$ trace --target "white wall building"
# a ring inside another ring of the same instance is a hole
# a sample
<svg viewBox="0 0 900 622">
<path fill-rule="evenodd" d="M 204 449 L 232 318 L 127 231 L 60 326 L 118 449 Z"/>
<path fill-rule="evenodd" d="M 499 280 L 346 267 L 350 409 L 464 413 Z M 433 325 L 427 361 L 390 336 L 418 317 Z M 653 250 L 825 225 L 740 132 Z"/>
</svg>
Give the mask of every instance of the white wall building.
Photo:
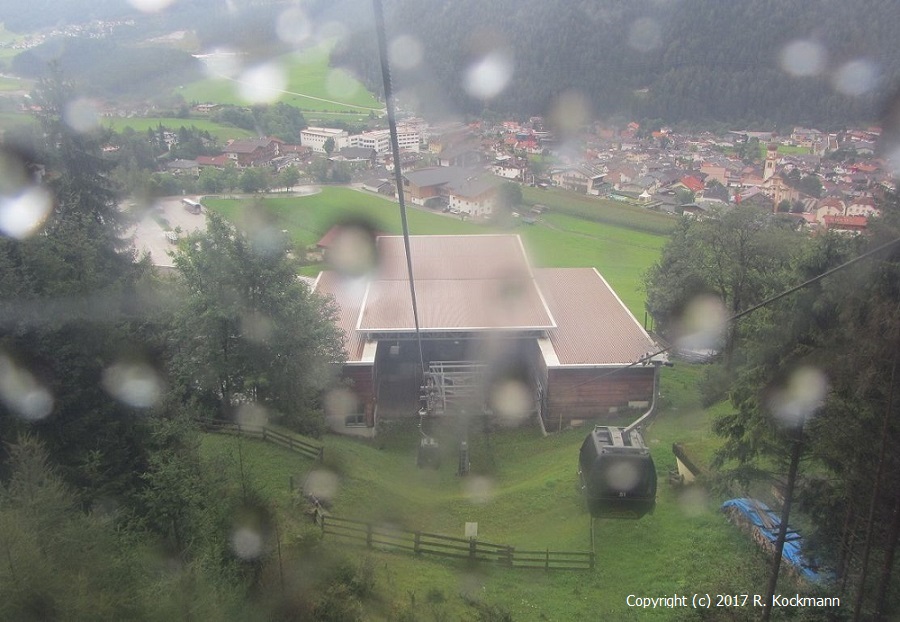
<svg viewBox="0 0 900 622">
<path fill-rule="evenodd" d="M 369 149 L 374 149 L 378 154 L 389 153 L 391 150 L 390 131 L 386 129 L 366 132 L 350 137 L 350 146 L 359 147 Z M 401 151 L 420 152 L 420 132 L 412 127 L 398 126 L 397 130 L 398 136 L 398 145 Z"/>
<path fill-rule="evenodd" d="M 309 127 L 301 131 L 300 137 L 302 146 L 306 146 L 318 153 L 325 153 L 324 144 L 330 138 L 334 140 L 334 152 L 351 145 L 350 137 L 347 131 L 335 128 Z"/>
</svg>

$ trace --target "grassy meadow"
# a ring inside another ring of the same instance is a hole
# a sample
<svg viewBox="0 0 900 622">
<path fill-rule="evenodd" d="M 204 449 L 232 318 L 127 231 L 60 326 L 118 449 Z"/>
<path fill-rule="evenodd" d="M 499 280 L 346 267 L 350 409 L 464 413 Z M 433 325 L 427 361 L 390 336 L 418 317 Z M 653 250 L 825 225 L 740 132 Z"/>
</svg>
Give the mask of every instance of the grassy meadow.
<svg viewBox="0 0 900 622">
<path fill-rule="evenodd" d="M 240 128 L 215 123 L 207 119 L 162 117 L 122 118 L 114 117 L 103 119 L 102 123 L 118 133 L 129 127 L 140 133 L 145 133 L 148 128 L 156 130 L 159 125 L 175 130 L 183 126 L 189 128 L 193 126 L 202 131 L 207 131 L 221 142 L 231 139 L 251 138 L 257 135 L 253 132 Z"/>
<path fill-rule="evenodd" d="M 674 468 L 673 443 L 682 442 L 698 463 L 707 465 L 718 443 L 710 428 L 710 419 L 729 407 L 725 403 L 703 410 L 696 389 L 705 367 L 682 363 L 662 371 L 659 417 L 645 429 L 644 437 L 652 452 L 660 481 L 656 512 L 639 520 L 602 520 L 595 523 L 597 566 L 593 572 L 517 570 L 485 565 L 473 567 L 464 563 L 333 543 L 327 543 L 360 563 L 369 559 L 375 569 L 376 593 L 366 610 L 371 620 L 396 620 L 403 611 L 415 611 L 421 620 L 473 619 L 465 599 L 475 599 L 507 608 L 515 620 L 696 620 L 693 610 L 632 610 L 625 605 L 628 594 L 659 596 L 692 593 L 762 593 L 766 582 L 767 559 L 749 539 L 726 521 L 718 509 L 722 499 L 713 498 L 700 487 L 673 487 L 666 482 L 669 469 Z M 591 522 L 576 486 L 577 453 L 587 431 L 580 428 L 542 437 L 536 427 L 507 430 L 485 430 L 475 422 L 468 432 L 473 472 L 466 478 L 456 477 L 454 448 L 461 432 L 449 422 L 430 430 L 446 451 L 440 470 L 414 468 L 419 433 L 413 422 L 389 425 L 372 442 L 327 435 L 324 464 L 317 464 L 278 447 L 227 436 L 205 435 L 202 448 L 207 456 L 235 455 L 239 447 L 251 481 L 284 508 L 297 507 L 289 483 L 300 485 L 311 471 L 326 470 L 338 476 L 332 509 L 334 515 L 391 524 L 408 529 L 462 537 L 465 522 L 477 522 L 480 540 L 527 550 L 589 551 Z M 520 234 L 535 264 L 542 266 L 597 266 L 636 315 L 643 312 L 642 274 L 658 257 L 666 237 L 646 231 L 645 213 L 635 212 L 634 228 L 578 218 L 551 207 L 534 226 L 522 224 L 505 230 Z M 397 203 L 343 187 L 326 187 L 318 194 L 304 197 L 249 200 L 207 199 L 203 202 L 245 228 L 263 223 L 287 230 L 297 246 L 310 246 L 334 223 L 349 216 L 363 217 L 385 232 L 400 233 Z M 420 209 L 408 210 L 412 234 L 486 233 L 493 228 Z M 759 612 L 748 610 L 731 619 L 753 619 Z M 798 588 L 785 584 L 785 594 Z"/>
<path fill-rule="evenodd" d="M 535 265 L 543 267 L 596 267 L 637 317 L 642 318 L 644 308 L 642 282 L 643 273 L 656 261 L 665 242 L 664 236 L 605 223 L 588 221 L 550 211 L 542 215 L 541 222 L 529 226 L 516 219 L 511 219 L 513 226 L 503 229 L 461 220 L 453 216 L 410 207 L 408 213 L 410 232 L 415 235 L 442 234 L 475 234 L 501 231 L 520 235 Z M 295 198 L 268 198 L 257 200 L 208 199 L 203 202 L 239 224 L 249 218 L 269 217 L 277 228 L 287 230 L 295 245 L 302 248 L 312 245 L 335 223 L 349 216 L 364 217 L 384 232 L 398 234 L 402 231 L 397 203 L 378 196 L 342 187 L 325 187 L 320 194 Z M 322 266 L 309 266 L 303 272 L 314 276 Z"/>
<path fill-rule="evenodd" d="M 379 111 L 384 107 L 355 78 L 345 71 L 328 67 L 329 55 L 335 41 L 328 41 L 300 52 L 283 55 L 272 60 L 271 64 L 281 72 L 285 82 L 278 92 L 273 92 L 271 99 L 287 103 L 306 111 L 322 111 L 332 113 L 349 113 L 349 117 L 366 117 L 370 111 Z M 177 91 L 188 102 L 209 102 L 226 104 L 245 105 L 249 103 L 240 95 L 240 82 L 220 77 L 211 77 L 180 87 Z"/>
<path fill-rule="evenodd" d="M 727 522 L 718 510 L 719 500 L 710 498 L 699 488 L 674 488 L 666 483 L 667 470 L 675 465 L 670 443 L 691 438 L 703 446 L 708 436 L 707 414 L 700 410 L 687 387 L 696 379 L 699 368 L 682 366 L 666 370 L 663 382 L 664 410 L 644 434 L 655 460 L 660 481 L 657 511 L 639 520 L 600 520 L 595 523 L 597 566 L 594 571 L 513 570 L 386 551 L 371 551 L 359 546 L 325 542 L 354 559 L 374 561 L 376 580 L 375 605 L 366 608 L 372 620 L 395 620 L 398 609 L 416 601 L 421 619 L 473 619 L 463 596 L 506 607 L 515 620 L 698 620 L 690 610 L 633 610 L 625 605 L 627 595 L 663 595 L 699 593 L 759 593 L 765 589 L 766 559 L 750 540 Z M 455 476 L 455 457 L 448 451 L 439 470 L 414 468 L 418 432 L 413 424 L 396 424 L 369 443 L 331 435 L 325 438 L 325 462 L 319 465 L 280 448 L 230 436 L 205 435 L 202 445 L 206 456 L 236 455 L 240 444 L 248 479 L 281 504 L 292 504 L 290 480 L 299 485 L 310 471 L 327 470 L 339 477 L 332 510 L 335 515 L 392 524 L 409 529 L 462 537 L 465 522 L 478 522 L 479 539 L 522 549 L 584 551 L 590 549 L 590 520 L 576 487 L 577 452 L 586 431 L 569 430 L 543 438 L 535 427 L 486 433 L 475 424 L 469 436 L 473 472 L 465 479 Z M 458 432 L 451 427 L 432 430 L 444 447 L 453 447 Z"/>
</svg>

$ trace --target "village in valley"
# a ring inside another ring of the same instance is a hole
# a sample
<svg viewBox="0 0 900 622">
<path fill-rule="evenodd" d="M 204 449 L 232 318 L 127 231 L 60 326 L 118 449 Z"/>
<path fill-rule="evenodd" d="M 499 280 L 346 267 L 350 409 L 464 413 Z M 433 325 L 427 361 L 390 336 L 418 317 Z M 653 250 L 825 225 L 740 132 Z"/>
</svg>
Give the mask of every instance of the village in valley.
<svg viewBox="0 0 900 622">
<path fill-rule="evenodd" d="M 664 126 L 650 130 L 633 121 L 621 128 L 596 122 L 579 136 L 562 142 L 539 116 L 524 122 L 509 121 L 493 124 L 483 121 L 430 124 L 418 117 L 401 120 L 398 135 L 406 198 L 413 204 L 440 209 L 461 217 L 486 218 L 492 215 L 500 186 L 505 180 L 540 188 L 555 187 L 585 195 L 609 199 L 673 215 L 704 216 L 721 207 L 756 206 L 773 212 L 807 230 L 865 231 L 869 218 L 881 214 L 877 204 L 886 192 L 894 189 L 894 176 L 889 164 L 877 155 L 880 128 L 869 127 L 830 133 L 798 126 L 786 133 L 735 130 L 719 135 L 708 132 L 683 133 Z M 184 178 L 197 178 L 204 168 L 264 168 L 275 173 L 294 165 L 301 173 L 317 160 L 344 167 L 351 174 L 347 182 L 371 192 L 395 196 L 388 129 L 370 130 L 351 135 L 346 129 L 308 126 L 293 144 L 274 138 L 228 140 L 221 154 L 166 162 L 165 171 Z M 192 108 L 199 115 L 208 114 L 218 106 L 203 103 Z M 177 144 L 177 133 L 166 132 L 170 148 Z"/>
</svg>

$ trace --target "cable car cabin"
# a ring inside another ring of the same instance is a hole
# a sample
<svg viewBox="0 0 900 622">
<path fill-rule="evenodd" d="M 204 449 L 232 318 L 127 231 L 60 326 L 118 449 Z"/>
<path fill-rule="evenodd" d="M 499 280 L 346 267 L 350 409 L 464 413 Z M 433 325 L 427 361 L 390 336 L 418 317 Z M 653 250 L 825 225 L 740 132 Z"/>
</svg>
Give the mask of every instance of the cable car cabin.
<svg viewBox="0 0 900 622">
<path fill-rule="evenodd" d="M 441 457 L 438 443 L 434 438 L 427 436 L 423 436 L 418 447 L 416 463 L 419 468 L 430 467 L 436 469 L 440 467 Z"/>
<path fill-rule="evenodd" d="M 579 459 L 579 477 L 588 508 L 592 516 L 606 518 L 640 518 L 655 508 L 657 486 L 657 475 L 651 455 L 638 431 L 618 427 L 596 426 L 582 444 Z"/>
</svg>

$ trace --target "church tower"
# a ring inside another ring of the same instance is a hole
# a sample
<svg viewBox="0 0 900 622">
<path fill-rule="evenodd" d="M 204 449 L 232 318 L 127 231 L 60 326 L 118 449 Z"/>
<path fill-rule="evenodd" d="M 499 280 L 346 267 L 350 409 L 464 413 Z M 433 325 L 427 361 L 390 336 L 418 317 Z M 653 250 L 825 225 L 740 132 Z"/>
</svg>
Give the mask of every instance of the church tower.
<svg viewBox="0 0 900 622">
<path fill-rule="evenodd" d="M 763 176 L 763 180 L 766 181 L 774 176 L 776 169 L 776 164 L 778 157 L 777 152 L 778 148 L 778 144 L 769 144 L 767 147 L 766 159 L 765 160 Z"/>
</svg>

